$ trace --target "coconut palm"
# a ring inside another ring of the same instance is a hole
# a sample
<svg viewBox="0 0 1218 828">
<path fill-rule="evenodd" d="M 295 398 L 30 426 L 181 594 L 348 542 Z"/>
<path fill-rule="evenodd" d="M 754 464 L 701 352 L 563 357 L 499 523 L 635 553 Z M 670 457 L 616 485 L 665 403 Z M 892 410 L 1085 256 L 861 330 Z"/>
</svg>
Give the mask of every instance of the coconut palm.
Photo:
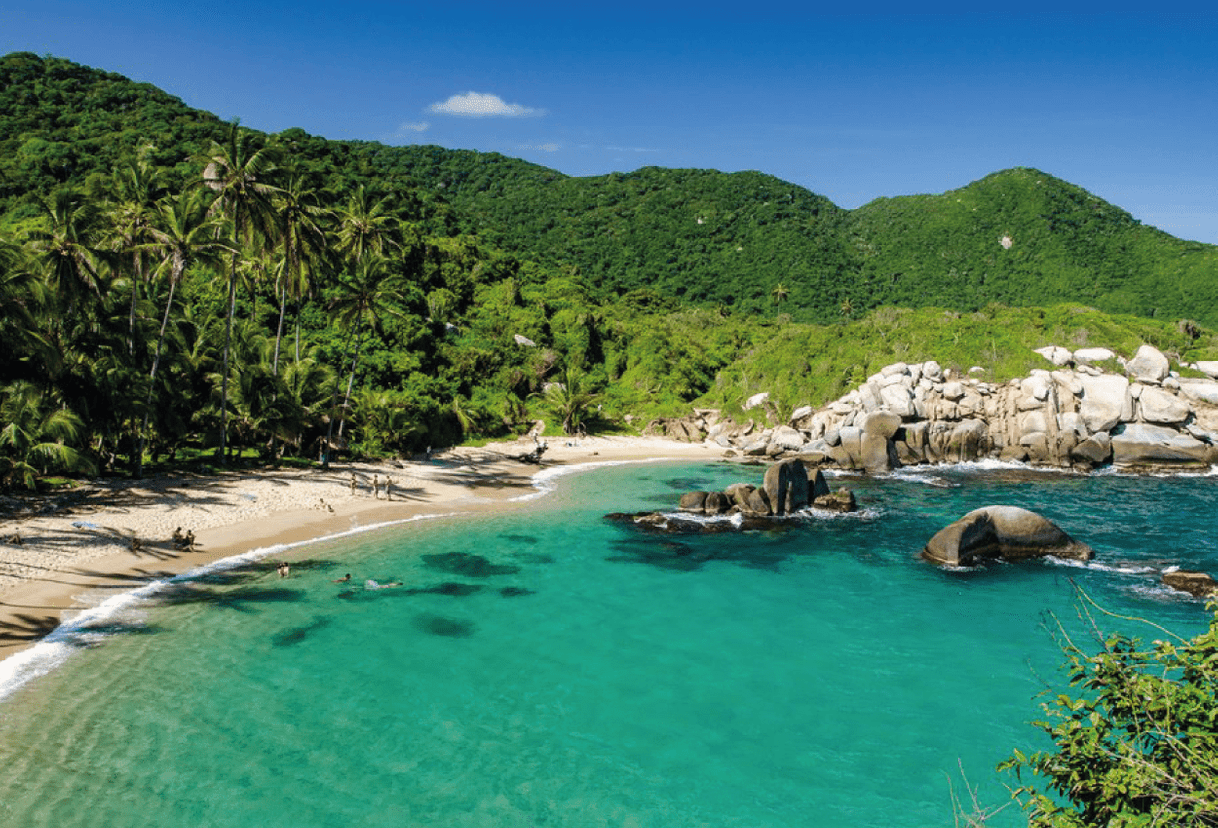
<svg viewBox="0 0 1218 828">
<path fill-rule="evenodd" d="M 154 273 L 155 277 L 165 279 L 169 287 L 155 348 L 143 418 L 139 438 L 139 452 L 134 471 L 137 478 L 142 472 L 142 461 L 156 380 L 176 290 L 189 266 L 196 263 L 215 263 L 224 252 L 233 252 L 234 246 L 230 240 L 217 237 L 220 222 L 209 213 L 209 204 L 205 194 L 197 190 L 187 189 L 172 199 L 159 202 L 156 223 L 150 227 L 151 242 L 145 246 L 161 259 Z"/>
<path fill-rule="evenodd" d="M 780 282 L 775 286 L 771 292 L 775 304 L 780 304 L 788 299 L 790 292 L 787 286 Z"/>
<path fill-rule="evenodd" d="M 156 203 L 164 191 L 158 170 L 147 161 L 145 149 L 140 156 L 115 172 L 112 178 L 110 200 L 104 209 L 105 223 L 105 246 L 114 253 L 118 261 L 129 261 L 130 297 L 128 323 L 128 354 L 134 357 L 137 308 L 140 290 L 145 281 L 144 258 L 145 249 L 152 237 L 151 229 L 157 210 Z"/>
<path fill-rule="evenodd" d="M 64 313 L 61 319 L 73 316 L 80 302 L 100 294 L 105 283 L 99 272 L 98 254 L 94 234 L 97 223 L 97 212 L 93 204 L 71 189 L 64 188 L 39 201 L 42 227 L 28 233 L 28 247 L 36 262 L 41 266 L 49 289 L 62 305 Z"/>
<path fill-rule="evenodd" d="M 336 213 L 338 224 L 336 250 L 353 260 L 358 261 L 369 255 L 384 256 L 388 248 L 397 249 L 401 247 L 400 222 L 386 211 L 389 200 L 387 196 L 374 201 L 361 184 Z"/>
<path fill-rule="evenodd" d="M 377 328 L 386 316 L 399 314 L 405 298 L 405 285 L 401 279 L 390 273 L 388 260 L 381 256 L 367 255 L 356 263 L 354 272 L 340 283 L 341 293 L 330 303 L 337 319 L 348 331 L 343 363 L 350 359 L 350 370 L 340 418 L 339 435 L 342 436 L 342 425 L 352 392 L 365 332 L 369 328 Z M 328 465 L 333 436 L 334 416 L 332 412 L 323 452 L 323 467 Z M 339 379 L 336 375 L 331 409 L 337 409 L 337 401 Z"/>
<path fill-rule="evenodd" d="M 324 262 L 328 255 L 327 239 L 319 221 L 327 212 L 316 203 L 315 193 L 306 187 L 300 175 L 292 175 L 284 184 L 277 197 L 279 247 L 281 254 L 276 271 L 276 282 L 280 303 L 272 370 L 278 374 L 280 347 L 288 298 L 298 301 L 309 293 L 312 271 Z M 297 331 L 296 358 L 300 358 L 298 327 Z"/>
<path fill-rule="evenodd" d="M 568 435 L 579 433 L 583 427 L 583 421 L 591 407 L 600 399 L 601 394 L 589 392 L 586 388 L 586 374 L 575 364 L 567 364 L 561 376 L 562 381 L 549 384 L 544 393 L 546 403 L 561 421 L 563 432 Z"/>
<path fill-rule="evenodd" d="M 272 148 L 255 146 L 253 133 L 241 129 L 234 121 L 224 144 L 214 141 L 204 157 L 203 184 L 216 195 L 212 213 L 225 216 L 231 224 L 233 238 L 246 251 L 252 251 L 256 242 L 272 237 L 275 220 L 273 197 L 280 190 L 271 182 L 276 169 L 276 157 Z M 217 455 L 222 464 L 226 462 L 227 436 L 227 400 L 233 316 L 235 312 L 238 253 L 234 247 L 229 271 L 224 354 L 221 388 L 220 439 Z"/>
<path fill-rule="evenodd" d="M 0 479 L 6 487 L 19 484 L 31 489 L 35 488 L 38 476 L 54 471 L 94 473 L 95 464 L 69 444 L 79 440 L 85 428 L 79 416 L 61 405 L 53 405 L 44 392 L 31 382 L 22 380 L 10 384 L 0 391 L 0 421 L 5 424 L 0 433 Z"/>
</svg>

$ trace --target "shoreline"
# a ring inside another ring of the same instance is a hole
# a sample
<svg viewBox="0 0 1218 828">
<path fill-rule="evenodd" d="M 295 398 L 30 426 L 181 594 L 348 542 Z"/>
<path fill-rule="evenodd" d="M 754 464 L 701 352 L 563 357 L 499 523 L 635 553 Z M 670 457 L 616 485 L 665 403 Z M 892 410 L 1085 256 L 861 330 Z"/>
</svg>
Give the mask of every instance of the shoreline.
<svg viewBox="0 0 1218 828">
<path fill-rule="evenodd" d="M 181 474 L 132 481 L 95 483 L 80 502 L 54 513 L 0 521 L 0 663 L 33 648 L 63 625 L 122 595 L 139 601 L 139 591 L 225 560 L 261 550 L 290 560 L 296 548 L 353 531 L 369 531 L 413 520 L 452 517 L 522 508 L 546 493 L 534 482 L 540 473 L 588 464 L 668 460 L 715 461 L 723 456 L 721 447 L 654 437 L 553 438 L 540 465 L 525 464 L 514 458 L 532 449 L 532 442 L 524 440 L 445 450 L 429 460 L 334 464 L 330 469 L 233 471 L 208 476 Z M 175 550 L 170 538 L 175 526 L 196 533 L 196 551 Z M 372 483 L 391 478 L 393 499 L 373 498 Z M 14 533 L 20 533 L 21 544 L 8 542 Z M 132 549 L 131 537 L 140 538 L 140 548 Z"/>
</svg>

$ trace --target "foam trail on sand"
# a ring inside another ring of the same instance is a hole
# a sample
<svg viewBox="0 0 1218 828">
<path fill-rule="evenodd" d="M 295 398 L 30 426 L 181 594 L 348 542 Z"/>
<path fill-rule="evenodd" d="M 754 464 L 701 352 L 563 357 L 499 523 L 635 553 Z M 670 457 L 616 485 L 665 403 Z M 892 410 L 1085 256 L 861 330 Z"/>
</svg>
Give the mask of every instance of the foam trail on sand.
<svg viewBox="0 0 1218 828">
<path fill-rule="evenodd" d="M 564 476 L 596 468 L 641 463 L 661 462 L 672 458 L 646 458 L 633 460 L 598 461 L 550 467 L 539 471 L 531 477 L 531 483 L 535 491 L 508 499 L 510 503 L 534 500 L 554 491 L 556 487 L 556 480 Z"/>
<path fill-rule="evenodd" d="M 259 548 L 204 564 L 172 578 L 156 580 L 135 589 L 112 596 L 93 606 L 74 611 L 51 632 L 34 645 L 0 662 L 0 701 L 5 699 L 28 682 L 61 666 L 71 654 L 82 647 L 99 642 L 107 637 L 107 633 L 96 630 L 104 622 L 119 616 L 145 601 L 154 598 L 167 586 L 196 579 L 205 575 L 231 569 L 302 546 L 351 536 L 387 527 L 435 518 L 445 517 L 452 513 L 422 515 L 362 526 L 316 538 Z"/>
</svg>

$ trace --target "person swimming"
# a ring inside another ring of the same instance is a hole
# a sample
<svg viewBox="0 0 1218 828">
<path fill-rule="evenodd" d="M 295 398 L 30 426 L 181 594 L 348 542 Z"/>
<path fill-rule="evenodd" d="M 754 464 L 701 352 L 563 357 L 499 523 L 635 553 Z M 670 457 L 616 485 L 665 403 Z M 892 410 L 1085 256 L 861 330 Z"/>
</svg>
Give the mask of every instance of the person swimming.
<svg viewBox="0 0 1218 828">
<path fill-rule="evenodd" d="M 388 582 L 383 584 L 373 579 L 367 579 L 365 583 L 365 590 L 374 590 L 402 586 L 402 582 Z"/>
</svg>

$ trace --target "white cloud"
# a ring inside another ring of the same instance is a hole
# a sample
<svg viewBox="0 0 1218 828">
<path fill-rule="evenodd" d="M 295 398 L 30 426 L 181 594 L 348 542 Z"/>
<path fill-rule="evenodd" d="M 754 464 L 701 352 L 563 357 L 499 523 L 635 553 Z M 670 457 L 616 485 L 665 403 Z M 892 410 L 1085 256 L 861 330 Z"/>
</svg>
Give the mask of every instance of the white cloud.
<svg viewBox="0 0 1218 828">
<path fill-rule="evenodd" d="M 561 144 L 551 142 L 547 143 L 518 145 L 518 150 L 534 150 L 548 152 L 554 152 L 561 149 Z"/>
<path fill-rule="evenodd" d="M 415 123 L 403 123 L 399 126 L 397 136 L 404 137 L 410 132 L 421 133 L 429 129 L 430 124 L 426 121 Z"/>
<path fill-rule="evenodd" d="M 489 116 L 514 117 L 541 116 L 545 114 L 544 110 L 525 107 L 518 104 L 508 104 L 497 95 L 470 91 L 452 96 L 443 102 L 432 104 L 428 109 L 432 113 L 473 117 L 485 117 Z"/>
</svg>

